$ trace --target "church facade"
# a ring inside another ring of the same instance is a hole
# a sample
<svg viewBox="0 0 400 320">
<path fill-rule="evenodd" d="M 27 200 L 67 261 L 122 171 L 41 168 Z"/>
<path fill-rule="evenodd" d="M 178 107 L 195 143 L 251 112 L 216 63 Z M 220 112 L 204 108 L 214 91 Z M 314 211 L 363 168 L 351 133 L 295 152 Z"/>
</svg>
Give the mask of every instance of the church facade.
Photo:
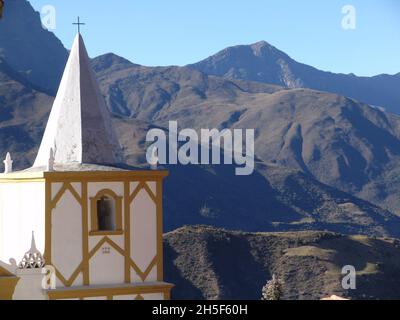
<svg viewBox="0 0 400 320">
<path fill-rule="evenodd" d="M 154 170 L 142 170 L 123 165 L 121 151 L 90 63 L 82 37 L 77 33 L 49 119 L 40 148 L 33 167 L 19 172 L 12 172 L 12 160 L 9 154 L 5 161 L 6 171 L 0 175 L 0 299 L 110 299 L 120 300 L 169 299 L 173 285 L 163 282 L 163 213 L 163 181 L 169 172 Z M 16 262 L 24 257 L 24 261 Z"/>
</svg>

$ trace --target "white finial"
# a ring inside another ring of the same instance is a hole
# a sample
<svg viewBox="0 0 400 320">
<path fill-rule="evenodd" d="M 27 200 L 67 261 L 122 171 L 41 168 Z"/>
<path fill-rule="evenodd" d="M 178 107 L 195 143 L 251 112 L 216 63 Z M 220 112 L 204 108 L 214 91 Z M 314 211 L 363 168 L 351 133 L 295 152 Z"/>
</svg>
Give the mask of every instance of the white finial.
<svg viewBox="0 0 400 320">
<path fill-rule="evenodd" d="M 8 152 L 4 161 L 3 162 L 5 166 L 4 174 L 5 172 L 5 174 L 12 173 L 13 169 L 12 167 L 13 165 L 13 159 L 12 161 L 11 156 L 9 152 Z"/>
<path fill-rule="evenodd" d="M 53 148 L 50 148 L 50 153 L 48 161 L 47 170 L 47 171 L 51 172 L 49 171 L 54 171 L 54 163 L 55 161 L 54 152 Z"/>
<path fill-rule="evenodd" d="M 31 246 L 30 251 L 26 252 L 23 258 L 18 267 L 21 269 L 39 269 L 44 267 L 45 265 L 45 261 L 40 251 L 37 249 L 35 241 L 34 233 L 32 230 L 32 235 Z"/>
<path fill-rule="evenodd" d="M 151 162 L 151 169 L 153 170 L 157 170 L 157 165 L 159 161 L 158 152 L 158 148 L 154 146 L 151 151 L 151 159 L 150 164 Z"/>
<path fill-rule="evenodd" d="M 29 253 L 33 254 L 37 252 L 38 252 L 36 245 L 34 233 L 34 231 L 32 231 L 31 247 Z"/>
</svg>

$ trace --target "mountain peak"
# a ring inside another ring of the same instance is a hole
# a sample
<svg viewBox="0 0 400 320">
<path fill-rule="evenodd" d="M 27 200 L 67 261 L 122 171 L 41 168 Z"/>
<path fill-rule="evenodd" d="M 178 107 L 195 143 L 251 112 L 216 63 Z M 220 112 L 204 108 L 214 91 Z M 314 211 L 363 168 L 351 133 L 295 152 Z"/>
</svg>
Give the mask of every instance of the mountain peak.
<svg viewBox="0 0 400 320">
<path fill-rule="evenodd" d="M 102 70 L 115 71 L 132 67 L 137 65 L 126 59 L 113 53 L 108 53 L 101 55 L 93 59 L 92 60 L 92 66 L 95 72 Z"/>
<path fill-rule="evenodd" d="M 319 70 L 313 67 L 296 61 L 284 52 L 265 41 L 261 41 L 248 45 L 240 45 L 227 48 L 204 60 L 189 66 L 208 75 L 219 76 L 231 80 L 242 80 L 259 82 L 291 88 L 305 88 L 336 93 L 373 105 L 381 106 L 392 112 L 399 113 L 400 97 L 397 88 L 399 87 L 400 73 L 395 75 L 383 75 L 372 77 L 359 77 L 353 74 L 339 74 Z"/>
<path fill-rule="evenodd" d="M 276 49 L 273 46 L 264 40 L 262 40 L 257 42 L 256 42 L 250 45 L 251 48 L 255 50 L 263 49 L 264 48 L 272 48 Z"/>
<path fill-rule="evenodd" d="M 250 46 L 255 56 L 259 57 L 263 57 L 267 55 L 271 55 L 272 54 L 280 56 L 286 56 L 286 54 L 285 54 L 267 42 L 263 40 L 255 43 L 251 45 Z"/>
</svg>

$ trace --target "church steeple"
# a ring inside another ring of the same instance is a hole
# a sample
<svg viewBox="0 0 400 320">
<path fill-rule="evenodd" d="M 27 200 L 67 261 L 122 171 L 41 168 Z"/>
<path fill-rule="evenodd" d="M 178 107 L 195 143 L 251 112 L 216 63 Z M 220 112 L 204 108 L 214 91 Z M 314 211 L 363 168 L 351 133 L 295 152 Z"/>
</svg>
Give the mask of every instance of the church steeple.
<svg viewBox="0 0 400 320">
<path fill-rule="evenodd" d="M 106 164 L 111 165 L 121 163 L 121 150 L 112 127 L 110 117 L 93 71 L 90 65 L 90 61 L 81 34 L 77 33 L 71 51 L 56 98 L 54 102 L 41 145 L 33 167 L 48 167 L 50 150 L 53 149 L 54 163 L 59 164 L 83 163 L 92 164 Z"/>
</svg>

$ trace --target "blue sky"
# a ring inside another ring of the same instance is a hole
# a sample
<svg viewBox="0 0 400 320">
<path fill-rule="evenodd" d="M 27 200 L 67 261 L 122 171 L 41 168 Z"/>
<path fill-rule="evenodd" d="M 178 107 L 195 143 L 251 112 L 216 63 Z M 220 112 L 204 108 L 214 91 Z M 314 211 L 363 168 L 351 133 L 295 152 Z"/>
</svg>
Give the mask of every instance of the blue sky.
<svg viewBox="0 0 400 320">
<path fill-rule="evenodd" d="M 297 61 L 312 65 L 323 70 L 369 76 L 384 73 L 394 74 L 400 72 L 400 0 L 306 0 L 302 1 L 286 0 L 153 0 L 29 0 L 38 12 L 46 5 L 52 5 L 56 10 L 56 28 L 54 32 L 62 41 L 66 47 L 70 48 L 76 29 L 71 24 L 78 15 L 88 24 L 81 29 L 90 55 L 95 56 L 109 52 L 113 52 L 139 64 L 151 66 L 172 65 L 183 65 L 199 61 L 229 46 L 240 44 L 248 44 L 264 40 L 288 54 Z M 344 5 L 353 5 L 356 10 L 356 30 L 343 30 L 341 22 L 344 16 L 341 11 Z"/>
</svg>

